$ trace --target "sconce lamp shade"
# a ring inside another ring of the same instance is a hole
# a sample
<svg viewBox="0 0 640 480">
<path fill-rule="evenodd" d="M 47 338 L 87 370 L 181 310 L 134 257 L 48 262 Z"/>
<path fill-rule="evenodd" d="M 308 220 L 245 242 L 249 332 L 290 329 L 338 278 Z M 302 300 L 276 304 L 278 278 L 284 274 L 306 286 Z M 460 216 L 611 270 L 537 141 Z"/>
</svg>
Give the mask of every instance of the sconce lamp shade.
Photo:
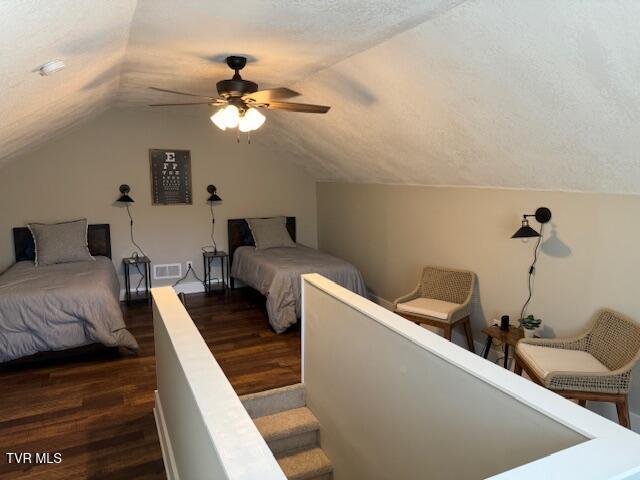
<svg viewBox="0 0 640 480">
<path fill-rule="evenodd" d="M 207 190 L 207 191 L 210 195 L 210 196 L 207 201 L 210 202 L 218 202 L 223 200 L 218 196 L 216 192 L 217 190 L 215 186 L 213 185 L 208 185 Z"/>
<path fill-rule="evenodd" d="M 127 194 L 130 192 L 130 188 L 127 184 L 124 184 L 120 185 L 119 190 L 121 194 L 117 201 L 119 202 L 128 203 L 132 203 L 135 201 Z"/>
<path fill-rule="evenodd" d="M 534 214 L 524 214 L 521 227 L 513 234 L 511 238 L 526 238 L 539 237 L 542 235 L 536 231 L 536 230 L 529 226 L 528 217 L 534 217 L 542 225 L 549 222 L 553 216 L 549 208 L 543 207 L 539 207 Z"/>
<path fill-rule="evenodd" d="M 536 230 L 529 226 L 528 220 L 524 219 L 522 221 L 522 226 L 513 234 L 511 238 L 528 238 L 539 237 L 540 235 Z"/>
</svg>

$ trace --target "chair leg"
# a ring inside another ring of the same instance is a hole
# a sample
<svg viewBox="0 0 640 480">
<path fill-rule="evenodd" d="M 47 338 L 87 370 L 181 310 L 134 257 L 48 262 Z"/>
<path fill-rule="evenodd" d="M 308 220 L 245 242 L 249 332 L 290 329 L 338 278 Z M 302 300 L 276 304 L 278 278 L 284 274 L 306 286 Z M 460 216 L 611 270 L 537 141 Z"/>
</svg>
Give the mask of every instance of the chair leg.
<svg viewBox="0 0 640 480">
<path fill-rule="evenodd" d="M 469 317 L 468 317 L 462 322 L 464 328 L 468 345 L 468 349 L 473 353 L 475 353 L 474 342 L 473 340 Z"/>
<path fill-rule="evenodd" d="M 628 403 L 628 395 L 623 395 L 620 399 L 615 402 L 620 424 L 625 427 L 631 429 L 630 421 Z"/>
<path fill-rule="evenodd" d="M 452 331 L 451 326 L 447 324 L 443 326 L 443 334 L 444 338 L 450 341 L 451 341 L 452 335 Z"/>
<path fill-rule="evenodd" d="M 514 373 L 519 376 L 523 375 L 522 374 L 523 369 L 522 365 L 518 359 L 517 355 L 514 352 L 514 363 L 515 361 L 514 368 Z"/>
</svg>

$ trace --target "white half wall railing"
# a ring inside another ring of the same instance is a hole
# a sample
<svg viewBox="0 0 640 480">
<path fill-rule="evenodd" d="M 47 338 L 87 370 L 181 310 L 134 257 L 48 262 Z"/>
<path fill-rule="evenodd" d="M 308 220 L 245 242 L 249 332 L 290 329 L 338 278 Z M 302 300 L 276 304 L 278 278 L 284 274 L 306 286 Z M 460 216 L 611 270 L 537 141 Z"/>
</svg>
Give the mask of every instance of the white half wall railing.
<svg viewBox="0 0 640 480">
<path fill-rule="evenodd" d="M 306 388 L 307 404 L 319 420 L 321 445 L 333 463 L 335 480 L 481 479 L 491 477 L 502 480 L 577 479 L 585 480 L 640 478 L 640 436 L 480 357 L 469 352 L 316 274 L 303 276 L 303 382 Z"/>
<path fill-rule="evenodd" d="M 157 386 L 154 409 L 167 476 L 171 480 L 285 480 L 285 476 L 193 322 L 171 287 L 152 288 Z"/>
</svg>

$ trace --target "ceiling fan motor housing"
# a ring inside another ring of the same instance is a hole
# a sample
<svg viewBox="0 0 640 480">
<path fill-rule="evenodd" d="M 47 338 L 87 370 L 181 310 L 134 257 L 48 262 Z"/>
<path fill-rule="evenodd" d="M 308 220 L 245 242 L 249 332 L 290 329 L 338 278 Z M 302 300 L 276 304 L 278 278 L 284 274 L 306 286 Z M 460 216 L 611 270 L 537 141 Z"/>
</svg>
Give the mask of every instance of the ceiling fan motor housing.
<svg viewBox="0 0 640 480">
<path fill-rule="evenodd" d="M 258 89 L 258 85 L 254 82 L 253 82 L 239 78 L 231 78 L 233 79 L 223 80 L 216 83 L 217 89 L 219 95 L 226 98 L 238 96 L 239 97 L 249 93 L 255 93 Z"/>
<path fill-rule="evenodd" d="M 255 83 L 241 78 L 239 71 L 245 67 L 247 61 L 246 57 L 240 56 L 230 56 L 225 59 L 227 64 L 235 73 L 231 79 L 219 81 L 216 85 L 219 95 L 225 98 L 232 97 L 239 97 L 249 93 L 255 93 L 258 89 L 258 85 Z"/>
</svg>

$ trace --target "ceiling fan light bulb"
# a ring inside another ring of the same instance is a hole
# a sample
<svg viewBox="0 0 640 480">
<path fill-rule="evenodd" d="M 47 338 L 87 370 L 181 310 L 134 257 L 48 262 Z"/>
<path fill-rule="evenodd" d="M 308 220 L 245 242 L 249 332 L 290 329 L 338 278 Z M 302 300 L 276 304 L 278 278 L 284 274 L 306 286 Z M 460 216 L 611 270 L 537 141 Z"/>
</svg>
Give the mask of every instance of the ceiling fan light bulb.
<svg viewBox="0 0 640 480">
<path fill-rule="evenodd" d="M 222 110 L 222 117 L 226 128 L 234 128 L 238 127 L 240 117 L 240 113 L 238 108 L 234 105 L 229 105 Z"/>
<path fill-rule="evenodd" d="M 249 108 L 245 113 L 239 120 L 239 128 L 241 132 L 247 132 L 251 131 L 256 130 L 264 124 L 266 117 L 262 114 L 255 108 Z"/>
<path fill-rule="evenodd" d="M 223 131 L 227 129 L 224 115 L 224 109 L 220 109 L 214 114 L 210 117 L 211 121 L 219 128 Z"/>
</svg>

